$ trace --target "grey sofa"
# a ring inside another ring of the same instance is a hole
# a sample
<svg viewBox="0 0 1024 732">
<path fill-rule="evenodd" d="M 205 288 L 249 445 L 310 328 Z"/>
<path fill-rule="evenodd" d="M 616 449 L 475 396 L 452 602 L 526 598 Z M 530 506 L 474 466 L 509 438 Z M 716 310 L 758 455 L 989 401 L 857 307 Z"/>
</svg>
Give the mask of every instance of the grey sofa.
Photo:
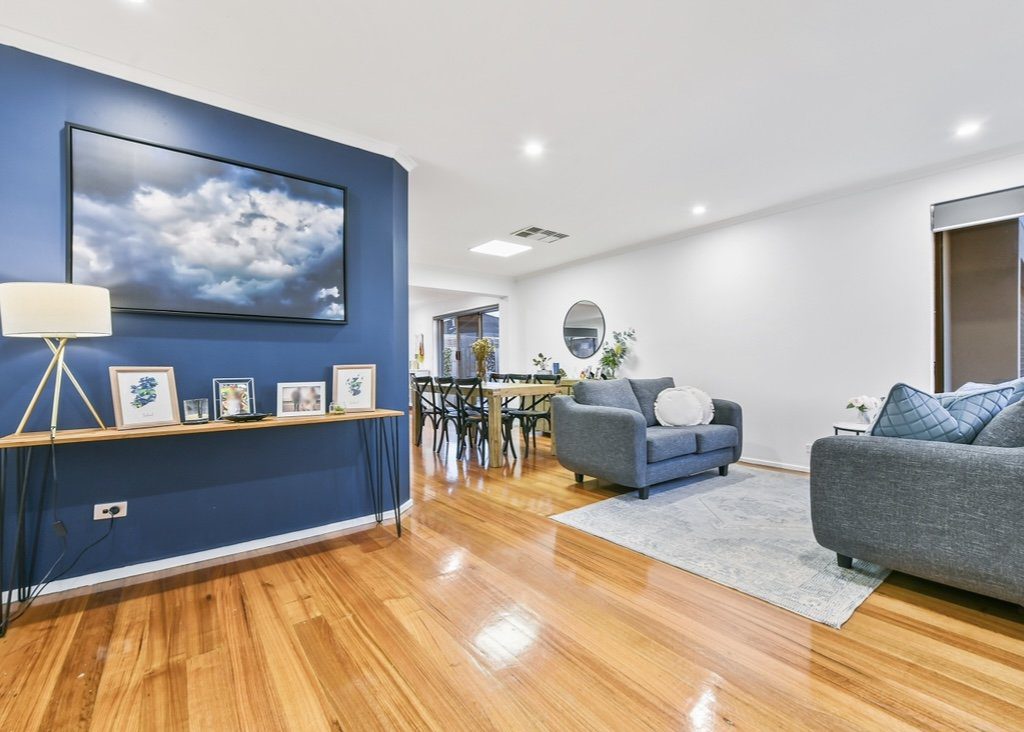
<svg viewBox="0 0 1024 732">
<path fill-rule="evenodd" d="M 881 437 L 842 436 L 822 438 L 813 444 L 811 459 L 811 512 L 815 537 L 821 545 L 837 553 L 840 566 L 850 567 L 854 558 L 1019 604 L 1024 601 L 1024 448 L 994 447 Z"/>
<path fill-rule="evenodd" d="M 739 460 L 742 450 L 742 411 L 739 405 L 730 401 L 714 399 L 715 413 L 712 424 L 687 427 L 665 427 L 658 424 L 654 411 L 654 402 L 661 390 L 675 386 L 673 378 L 629 379 L 583 381 L 575 385 L 573 396 L 555 396 L 551 401 L 557 440 L 557 456 L 560 463 L 574 473 L 578 483 L 586 474 L 639 490 L 640 499 L 648 499 L 650 485 L 716 468 L 726 476 L 729 464 Z"/>
</svg>

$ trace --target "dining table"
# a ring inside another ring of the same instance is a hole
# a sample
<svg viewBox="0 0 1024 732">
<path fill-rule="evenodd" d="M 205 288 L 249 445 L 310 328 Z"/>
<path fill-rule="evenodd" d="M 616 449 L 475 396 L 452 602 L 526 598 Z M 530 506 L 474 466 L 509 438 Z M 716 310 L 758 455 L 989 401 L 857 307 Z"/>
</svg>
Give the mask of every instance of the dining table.
<svg viewBox="0 0 1024 732">
<path fill-rule="evenodd" d="M 534 383 L 485 381 L 481 383 L 481 396 L 487 401 L 488 423 L 488 468 L 501 468 L 505 461 L 502 440 L 502 405 L 511 398 L 545 396 L 571 393 L 572 383 L 558 383 L 544 382 Z M 419 424 L 421 405 L 418 399 L 414 398 L 412 406 L 413 425 Z M 556 456 L 556 434 L 552 418 L 549 426 L 551 445 L 551 454 Z M 428 389 L 437 393 L 441 392 L 433 382 Z M 471 387 L 462 387 L 465 392 Z"/>
</svg>

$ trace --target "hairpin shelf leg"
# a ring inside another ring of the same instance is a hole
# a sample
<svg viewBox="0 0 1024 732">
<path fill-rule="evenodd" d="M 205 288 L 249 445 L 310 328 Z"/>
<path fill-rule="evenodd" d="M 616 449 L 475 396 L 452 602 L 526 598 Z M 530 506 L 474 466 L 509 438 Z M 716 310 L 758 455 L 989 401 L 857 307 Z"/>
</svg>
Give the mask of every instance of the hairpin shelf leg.
<svg viewBox="0 0 1024 732">
<path fill-rule="evenodd" d="M 402 531 L 401 522 L 399 452 L 399 420 L 394 417 L 375 419 L 368 426 L 366 422 L 359 422 L 365 455 L 365 459 L 376 523 L 382 523 L 384 518 L 384 490 L 387 482 L 392 497 L 397 534 L 400 538 Z"/>
<path fill-rule="evenodd" d="M 32 453 L 31 448 L 0 449 L 0 637 L 4 636 L 10 623 L 12 605 L 16 595 L 19 603 L 28 600 L 30 590 L 28 571 L 27 540 L 25 523 L 27 508 L 27 496 Z M 7 489 L 9 474 L 9 452 L 14 452 L 16 521 L 13 550 L 9 558 L 5 554 L 6 540 Z"/>
</svg>

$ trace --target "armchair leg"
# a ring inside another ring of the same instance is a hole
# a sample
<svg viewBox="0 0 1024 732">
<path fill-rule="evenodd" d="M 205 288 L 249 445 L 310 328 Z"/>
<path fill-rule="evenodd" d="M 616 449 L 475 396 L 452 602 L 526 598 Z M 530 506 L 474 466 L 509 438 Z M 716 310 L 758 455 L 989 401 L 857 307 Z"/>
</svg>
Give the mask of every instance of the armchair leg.
<svg viewBox="0 0 1024 732">
<path fill-rule="evenodd" d="M 728 475 L 729 467 L 728 465 L 723 465 L 725 466 L 720 466 L 719 469 L 720 476 L 726 476 Z"/>
<path fill-rule="evenodd" d="M 649 497 L 649 487 L 644 487 L 639 489 L 639 498 L 642 500 L 647 500 Z"/>
<path fill-rule="evenodd" d="M 841 554 L 837 554 L 837 562 L 839 567 L 847 569 L 852 569 L 853 565 L 853 560 L 851 557 Z"/>
<path fill-rule="evenodd" d="M 584 475 L 581 473 L 575 473 L 574 475 L 576 483 L 582 483 L 584 479 Z"/>
</svg>

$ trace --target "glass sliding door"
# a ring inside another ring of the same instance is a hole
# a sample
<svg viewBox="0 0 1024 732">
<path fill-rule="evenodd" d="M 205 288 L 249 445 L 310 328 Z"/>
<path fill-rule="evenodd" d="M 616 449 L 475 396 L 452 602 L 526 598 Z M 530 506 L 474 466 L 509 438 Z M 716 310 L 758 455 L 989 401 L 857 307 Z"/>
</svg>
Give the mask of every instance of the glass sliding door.
<svg viewBox="0 0 1024 732">
<path fill-rule="evenodd" d="M 481 337 L 481 319 L 478 313 L 460 315 L 457 319 L 458 335 L 458 352 L 457 356 L 458 370 L 457 378 L 466 378 L 474 376 L 476 372 L 476 363 L 471 347 L 473 343 Z"/>
<path fill-rule="evenodd" d="M 436 316 L 439 360 L 438 365 L 438 375 L 459 378 L 468 378 L 476 375 L 476 360 L 471 347 L 474 342 L 483 336 L 491 339 L 495 346 L 495 353 L 488 359 L 487 368 L 488 372 L 497 370 L 498 356 L 497 350 L 500 346 L 498 307 L 492 306 L 482 309 Z"/>
</svg>

